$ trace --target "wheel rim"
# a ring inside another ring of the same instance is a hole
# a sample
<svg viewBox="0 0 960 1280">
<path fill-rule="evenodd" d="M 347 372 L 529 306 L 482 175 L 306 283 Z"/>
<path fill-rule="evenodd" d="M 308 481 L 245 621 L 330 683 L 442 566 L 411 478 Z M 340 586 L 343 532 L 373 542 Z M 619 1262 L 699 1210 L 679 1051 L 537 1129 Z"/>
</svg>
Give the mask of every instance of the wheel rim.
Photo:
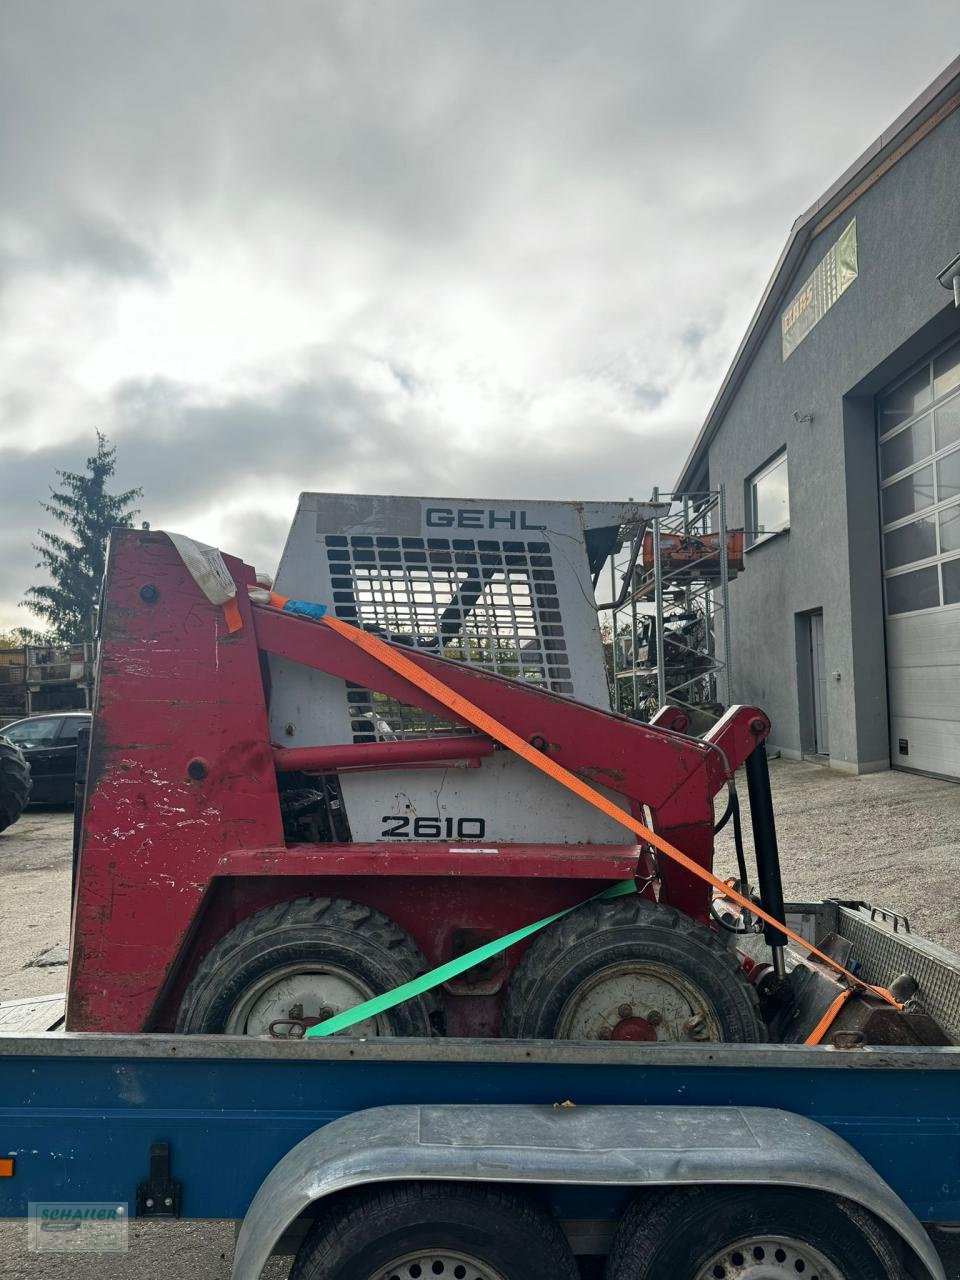
<svg viewBox="0 0 960 1280">
<path fill-rule="evenodd" d="M 651 961 L 632 961 L 606 966 L 581 983 L 568 998 L 560 1012 L 556 1035 L 560 1039 L 692 1041 L 721 1040 L 721 1031 L 713 1006 L 700 989 L 677 970 Z"/>
<path fill-rule="evenodd" d="M 332 965 L 292 964 L 271 970 L 248 988 L 234 1006 L 227 1019 L 224 1033 L 242 1035 L 269 1035 L 271 1023 L 303 1019 L 311 1021 L 328 1017 L 354 1007 L 377 994 L 353 973 Z M 356 1024 L 345 1032 L 352 1036 L 373 1037 L 388 1034 L 388 1025 L 381 1015 Z"/>
<path fill-rule="evenodd" d="M 445 1249 L 428 1249 L 407 1254 L 378 1269 L 370 1275 L 369 1280 L 434 1280 L 438 1277 L 442 1280 L 507 1280 L 501 1272 L 472 1255 Z"/>
<path fill-rule="evenodd" d="M 722 1249 L 696 1271 L 695 1280 L 788 1280 L 844 1280 L 843 1274 L 817 1249 L 805 1242 L 782 1236 L 764 1235 L 745 1239 Z"/>
</svg>

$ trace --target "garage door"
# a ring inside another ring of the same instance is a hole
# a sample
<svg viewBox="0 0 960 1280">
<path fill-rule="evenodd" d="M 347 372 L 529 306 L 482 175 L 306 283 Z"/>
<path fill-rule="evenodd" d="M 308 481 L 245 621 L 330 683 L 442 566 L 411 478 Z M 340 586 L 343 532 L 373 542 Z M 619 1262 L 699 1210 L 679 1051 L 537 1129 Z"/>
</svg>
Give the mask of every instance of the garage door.
<svg viewBox="0 0 960 1280">
<path fill-rule="evenodd" d="M 960 342 L 954 342 L 879 397 L 877 405 L 892 765 L 960 779 Z"/>
</svg>

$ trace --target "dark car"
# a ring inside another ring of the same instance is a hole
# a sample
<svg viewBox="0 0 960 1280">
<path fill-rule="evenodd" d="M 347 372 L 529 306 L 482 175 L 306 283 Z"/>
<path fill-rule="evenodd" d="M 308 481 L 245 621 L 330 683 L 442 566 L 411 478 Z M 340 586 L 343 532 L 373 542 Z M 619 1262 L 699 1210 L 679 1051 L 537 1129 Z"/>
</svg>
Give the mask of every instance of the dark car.
<svg viewBox="0 0 960 1280">
<path fill-rule="evenodd" d="M 19 747 L 30 766 L 32 781 L 30 802 L 73 804 L 74 798 L 74 779 L 76 768 L 78 736 L 80 729 L 89 725 L 92 716 L 86 711 L 64 711 L 25 718 L 0 728 L 0 735 Z"/>
</svg>

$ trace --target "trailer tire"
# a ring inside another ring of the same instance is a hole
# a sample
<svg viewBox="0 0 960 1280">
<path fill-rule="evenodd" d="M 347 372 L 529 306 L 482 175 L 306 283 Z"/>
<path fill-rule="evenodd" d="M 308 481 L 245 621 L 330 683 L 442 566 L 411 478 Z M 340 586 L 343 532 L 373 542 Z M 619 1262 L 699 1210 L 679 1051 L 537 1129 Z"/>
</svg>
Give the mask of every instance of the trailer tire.
<svg viewBox="0 0 960 1280">
<path fill-rule="evenodd" d="M 181 1033 L 267 1034 L 268 1026 L 256 1026 L 257 1019 L 281 1020 L 291 1015 L 279 1008 L 272 1019 L 268 1011 L 279 983 L 296 979 L 311 985 L 304 975 L 313 975 L 347 998 L 334 998 L 328 1006 L 338 1012 L 410 981 L 427 971 L 427 962 L 408 935 L 389 919 L 370 907 L 343 899 L 303 898 L 273 905 L 252 915 L 224 936 L 202 960 L 181 1001 L 175 1029 Z M 350 1028 L 347 1034 L 374 1034 L 419 1037 L 431 1036 L 436 1003 L 430 992 L 377 1015 L 375 1029 L 360 1031 Z M 316 1011 L 304 1007 L 305 1016 L 322 1016 Z M 253 1014 L 254 1026 L 247 1024 Z"/>
<path fill-rule="evenodd" d="M 15 823 L 26 807 L 29 800 L 32 784 L 29 765 L 20 749 L 13 743 L 5 740 L 0 735 L 0 832 Z"/>
<path fill-rule="evenodd" d="M 393 1280 L 408 1280 L 412 1277 L 477 1280 L 577 1280 L 579 1274 L 572 1252 L 558 1224 L 531 1200 L 501 1188 L 426 1182 L 403 1184 L 345 1195 L 323 1208 L 299 1250 L 289 1280 L 365 1280 L 386 1275 Z"/>
<path fill-rule="evenodd" d="M 641 1196 L 629 1207 L 617 1228 L 608 1261 L 606 1280 L 656 1280 L 673 1275 L 688 1280 L 711 1280 L 718 1276 L 737 1277 L 743 1267 L 762 1269 L 762 1275 L 790 1280 L 813 1278 L 825 1272 L 852 1280 L 901 1280 L 905 1275 L 888 1229 L 863 1207 L 826 1193 L 788 1187 L 745 1186 L 737 1187 L 689 1187 Z"/>
<path fill-rule="evenodd" d="M 527 949 L 512 975 L 504 1002 L 502 1024 L 503 1036 L 514 1038 L 762 1042 L 767 1038 L 756 994 L 736 956 L 721 937 L 673 908 L 634 896 L 628 900 L 590 902 L 552 925 Z"/>
</svg>

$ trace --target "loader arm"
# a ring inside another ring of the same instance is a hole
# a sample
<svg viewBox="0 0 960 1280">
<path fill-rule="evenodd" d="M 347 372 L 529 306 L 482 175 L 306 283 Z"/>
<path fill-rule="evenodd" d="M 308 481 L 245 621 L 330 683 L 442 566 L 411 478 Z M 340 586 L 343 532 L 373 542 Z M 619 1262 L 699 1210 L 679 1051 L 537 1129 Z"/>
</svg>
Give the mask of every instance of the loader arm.
<svg viewBox="0 0 960 1280">
<path fill-rule="evenodd" d="M 653 828 L 705 867 L 711 866 L 713 847 L 713 798 L 770 731 L 767 716 L 756 708 L 733 706 L 704 739 L 696 739 L 587 705 L 529 684 L 402 646 L 403 656 L 542 750 L 566 769 L 627 799 L 636 817 L 645 805 L 651 812 Z M 251 611 L 259 650 L 324 672 L 450 720 L 447 708 L 333 630 L 260 605 Z M 706 918 L 705 887 L 682 869 L 670 863 L 660 868 L 662 899 L 696 918 Z"/>
</svg>

